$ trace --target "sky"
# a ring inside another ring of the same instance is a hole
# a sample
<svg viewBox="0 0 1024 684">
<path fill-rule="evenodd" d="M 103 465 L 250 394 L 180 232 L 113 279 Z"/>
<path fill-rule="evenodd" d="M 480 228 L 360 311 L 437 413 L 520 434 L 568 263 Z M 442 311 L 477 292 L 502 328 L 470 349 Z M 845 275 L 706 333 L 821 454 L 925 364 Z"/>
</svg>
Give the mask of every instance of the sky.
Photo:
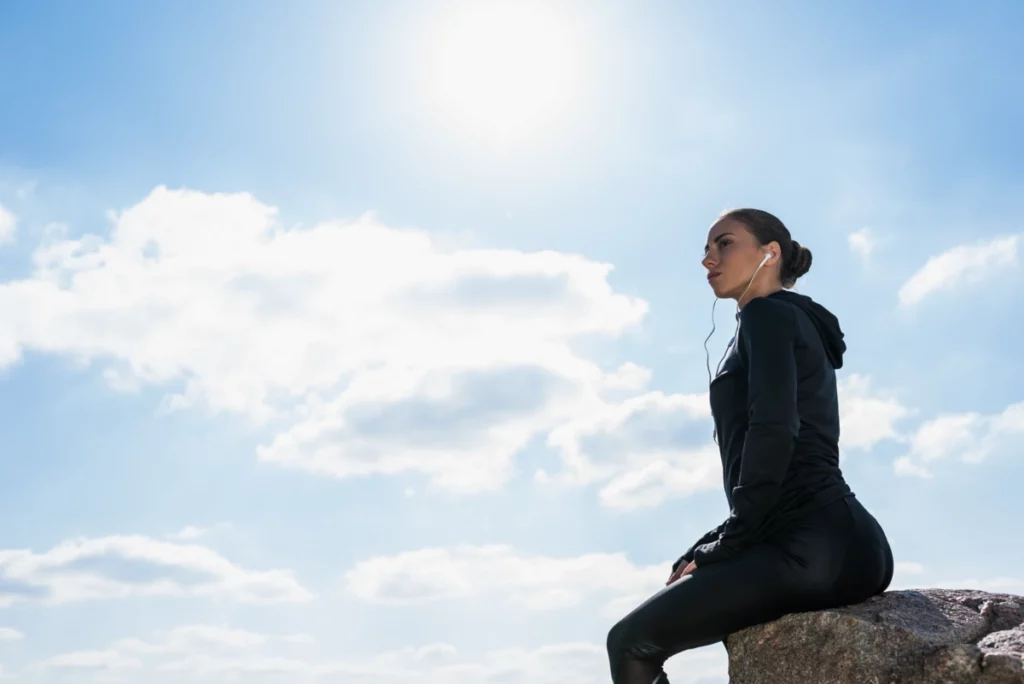
<svg viewBox="0 0 1024 684">
<path fill-rule="evenodd" d="M 836 3 L 521 2 L 166 2 L 14 0 L 0 6 L 0 524 L 0 666 L 5 679 L 29 682 L 313 682 L 593 684 L 609 681 L 603 644 L 611 624 L 664 583 L 678 554 L 728 514 L 707 401 L 707 363 L 719 359 L 733 328 L 731 301 L 713 302 L 700 261 L 708 228 L 722 210 L 745 205 L 773 211 L 815 258 L 797 288 L 838 315 L 849 347 L 840 380 L 842 473 L 888 534 L 898 564 L 892 588 L 963 587 L 1024 594 L 1019 525 L 1024 364 L 1020 356 L 1024 181 L 1021 3 Z M 666 667 L 675 684 L 725 684 L 727 652 L 718 644 L 678 655 Z"/>
</svg>

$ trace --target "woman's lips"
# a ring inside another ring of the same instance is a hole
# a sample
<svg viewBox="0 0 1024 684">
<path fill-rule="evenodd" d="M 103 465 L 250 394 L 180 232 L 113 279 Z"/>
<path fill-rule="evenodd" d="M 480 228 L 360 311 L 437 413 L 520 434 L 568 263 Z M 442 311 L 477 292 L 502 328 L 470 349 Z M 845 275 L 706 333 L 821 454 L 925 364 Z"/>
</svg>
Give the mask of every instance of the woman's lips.
<svg viewBox="0 0 1024 684">
<path fill-rule="evenodd" d="M 721 272 L 711 272 L 713 273 L 709 273 L 707 277 L 709 281 L 710 281 L 719 276 Z"/>
</svg>

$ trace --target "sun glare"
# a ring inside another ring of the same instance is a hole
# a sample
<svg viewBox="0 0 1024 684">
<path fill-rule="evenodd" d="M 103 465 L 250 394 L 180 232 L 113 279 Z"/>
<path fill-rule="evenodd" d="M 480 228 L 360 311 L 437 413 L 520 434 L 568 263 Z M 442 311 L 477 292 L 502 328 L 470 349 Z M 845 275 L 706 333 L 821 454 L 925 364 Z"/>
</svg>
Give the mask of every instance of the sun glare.
<svg viewBox="0 0 1024 684">
<path fill-rule="evenodd" d="M 521 0 L 517 2 L 475 2 L 448 17 L 435 35 L 432 92 L 443 112 L 470 134 L 505 144 L 528 137 L 557 122 L 571 106 L 578 83 L 578 41 L 572 26 L 546 6 Z"/>
</svg>

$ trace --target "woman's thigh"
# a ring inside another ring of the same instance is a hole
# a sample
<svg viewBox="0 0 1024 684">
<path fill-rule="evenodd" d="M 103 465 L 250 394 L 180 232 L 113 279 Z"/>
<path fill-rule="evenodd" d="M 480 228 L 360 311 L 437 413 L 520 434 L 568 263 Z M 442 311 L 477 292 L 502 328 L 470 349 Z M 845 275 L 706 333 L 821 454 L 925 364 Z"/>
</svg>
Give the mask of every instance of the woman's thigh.
<svg viewBox="0 0 1024 684">
<path fill-rule="evenodd" d="M 734 631 L 780 617 L 786 610 L 785 588 L 792 584 L 786 560 L 778 548 L 764 543 L 747 550 L 736 558 L 701 568 L 659 591 L 619 621 L 608 634 L 608 647 L 615 669 L 615 656 L 660 663 L 676 653 L 721 641 Z"/>
<path fill-rule="evenodd" d="M 673 654 L 724 640 L 729 634 L 744 628 L 776 619 L 787 613 L 818 609 L 843 603 L 844 597 L 837 595 L 837 585 L 857 560 L 849 554 L 855 523 L 844 500 L 840 500 L 818 511 L 732 559 L 702 568 L 658 592 L 631 612 L 612 628 L 608 640 L 609 654 L 656 662 L 662 662 Z"/>
</svg>

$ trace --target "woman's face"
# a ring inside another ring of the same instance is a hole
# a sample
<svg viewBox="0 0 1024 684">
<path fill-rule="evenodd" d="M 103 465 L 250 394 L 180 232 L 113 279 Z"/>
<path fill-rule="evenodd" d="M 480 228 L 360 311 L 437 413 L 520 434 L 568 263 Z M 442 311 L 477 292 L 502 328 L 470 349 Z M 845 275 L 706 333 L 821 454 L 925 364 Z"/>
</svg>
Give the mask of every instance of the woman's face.
<svg viewBox="0 0 1024 684">
<path fill-rule="evenodd" d="M 775 244 L 764 246 L 759 245 L 752 234 L 743 223 L 731 219 L 717 223 L 710 229 L 705 249 L 705 256 L 702 262 L 708 273 L 709 284 L 717 297 L 737 299 L 742 296 L 766 252 L 773 247 L 778 250 Z M 766 271 L 777 261 L 777 257 L 773 257 L 761 268 Z"/>
</svg>

